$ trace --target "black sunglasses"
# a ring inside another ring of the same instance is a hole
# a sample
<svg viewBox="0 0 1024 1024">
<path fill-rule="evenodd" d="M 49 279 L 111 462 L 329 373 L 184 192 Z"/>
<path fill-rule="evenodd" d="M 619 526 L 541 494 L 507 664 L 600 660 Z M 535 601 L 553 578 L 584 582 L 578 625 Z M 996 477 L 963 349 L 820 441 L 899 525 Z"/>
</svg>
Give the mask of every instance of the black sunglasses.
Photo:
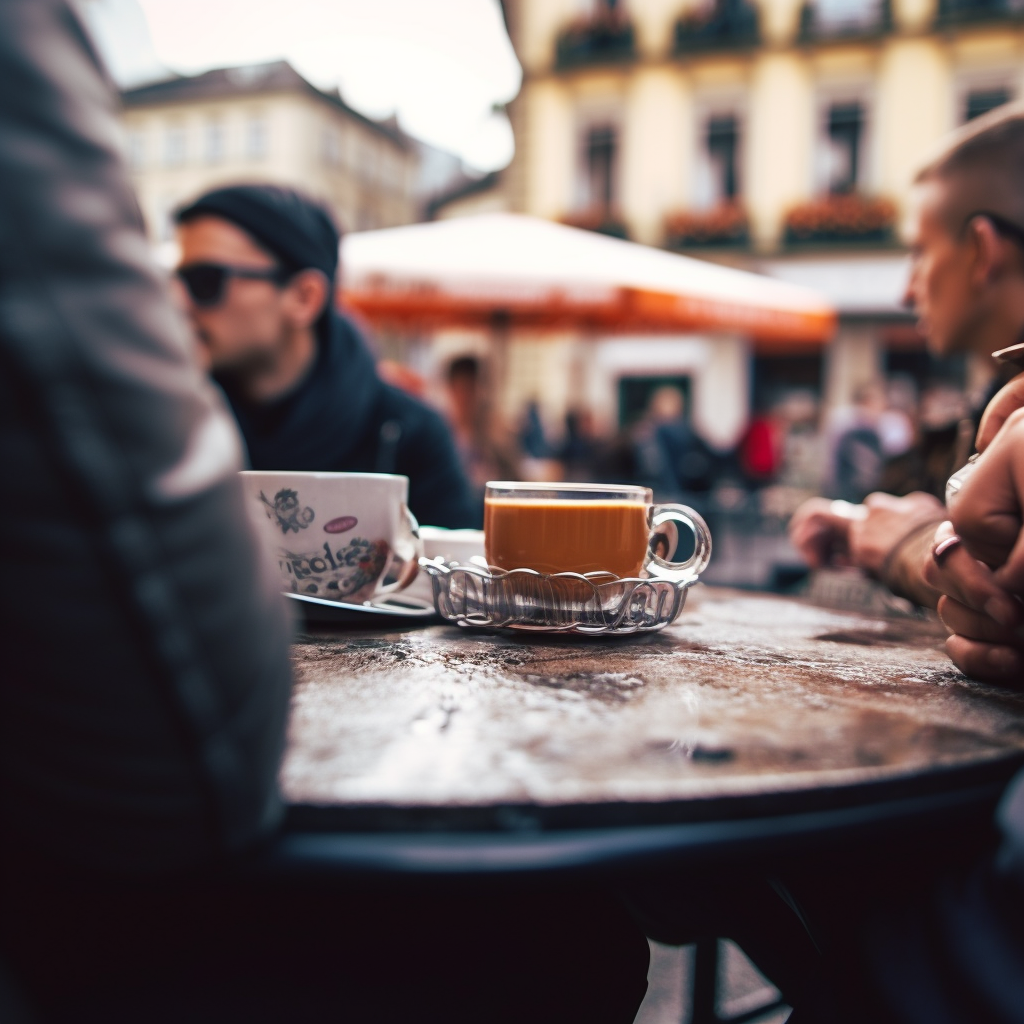
<svg viewBox="0 0 1024 1024">
<path fill-rule="evenodd" d="M 1024 228 L 998 214 L 983 210 L 973 212 L 966 217 L 964 223 L 965 228 L 975 217 L 983 217 L 989 220 L 998 233 L 1011 238 L 1020 245 L 1024 247 Z"/>
<path fill-rule="evenodd" d="M 177 268 L 176 273 L 185 286 L 193 302 L 199 307 L 211 307 L 216 305 L 222 300 L 228 280 L 233 277 L 252 280 L 266 280 L 280 285 L 285 283 L 292 275 L 282 267 L 266 268 L 254 268 L 202 262 L 185 265 Z"/>
</svg>

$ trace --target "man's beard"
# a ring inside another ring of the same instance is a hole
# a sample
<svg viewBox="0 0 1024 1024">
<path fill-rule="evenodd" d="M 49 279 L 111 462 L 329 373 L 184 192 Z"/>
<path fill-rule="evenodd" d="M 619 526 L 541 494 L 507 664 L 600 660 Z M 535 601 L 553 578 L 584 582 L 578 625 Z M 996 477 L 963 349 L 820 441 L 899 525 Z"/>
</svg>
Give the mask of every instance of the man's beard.
<svg viewBox="0 0 1024 1024">
<path fill-rule="evenodd" d="M 215 348 L 209 345 L 208 341 L 200 335 L 200 343 L 210 355 L 210 372 L 225 388 L 245 391 L 247 383 L 275 370 L 278 357 L 277 349 L 247 349 L 227 356 L 218 354 Z"/>
</svg>

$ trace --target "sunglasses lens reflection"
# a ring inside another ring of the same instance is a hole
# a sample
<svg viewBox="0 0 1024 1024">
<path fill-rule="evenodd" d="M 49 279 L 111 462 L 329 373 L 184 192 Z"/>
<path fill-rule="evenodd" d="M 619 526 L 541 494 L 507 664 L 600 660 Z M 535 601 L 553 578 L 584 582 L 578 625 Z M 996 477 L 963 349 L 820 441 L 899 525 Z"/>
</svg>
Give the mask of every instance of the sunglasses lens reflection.
<svg viewBox="0 0 1024 1024">
<path fill-rule="evenodd" d="M 198 305 L 212 305 L 217 303 L 222 295 L 227 274 L 223 268 L 211 265 L 197 265 L 181 268 L 178 272 L 179 276 L 185 285 L 193 301 Z"/>
</svg>

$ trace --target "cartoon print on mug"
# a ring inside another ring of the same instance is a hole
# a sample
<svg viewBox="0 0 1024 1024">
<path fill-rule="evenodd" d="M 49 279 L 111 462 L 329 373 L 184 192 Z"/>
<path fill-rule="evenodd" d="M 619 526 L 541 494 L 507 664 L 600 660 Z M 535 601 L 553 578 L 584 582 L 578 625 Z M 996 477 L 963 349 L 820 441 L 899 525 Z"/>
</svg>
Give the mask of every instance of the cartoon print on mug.
<svg viewBox="0 0 1024 1024">
<path fill-rule="evenodd" d="M 272 503 L 265 495 L 261 489 L 259 496 L 264 505 L 267 518 L 272 520 L 276 519 L 284 535 L 293 529 L 297 534 L 302 529 L 306 529 L 312 522 L 315 516 L 312 507 L 301 507 L 297 492 L 291 489 L 283 488 L 276 493 Z"/>
<path fill-rule="evenodd" d="M 282 550 L 279 555 L 279 564 L 283 573 L 289 578 L 291 591 L 341 600 L 362 600 L 370 597 L 388 561 L 391 549 L 384 539 L 373 541 L 357 536 L 346 545 L 333 552 L 329 543 L 325 542 L 322 548 L 312 553 L 299 553 Z"/>
<path fill-rule="evenodd" d="M 242 471 L 241 476 L 248 499 L 249 517 L 276 556 L 282 589 L 296 597 L 356 604 L 371 602 L 406 588 L 415 576 L 422 547 L 416 522 L 408 510 L 408 477 L 390 474 L 308 472 L 292 471 Z"/>
</svg>

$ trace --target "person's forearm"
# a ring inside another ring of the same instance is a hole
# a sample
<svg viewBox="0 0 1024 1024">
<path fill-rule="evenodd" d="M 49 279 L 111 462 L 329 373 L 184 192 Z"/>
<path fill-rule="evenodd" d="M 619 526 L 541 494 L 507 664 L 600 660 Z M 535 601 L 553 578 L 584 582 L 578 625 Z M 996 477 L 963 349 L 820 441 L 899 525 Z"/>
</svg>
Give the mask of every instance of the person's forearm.
<svg viewBox="0 0 1024 1024">
<path fill-rule="evenodd" d="M 941 594 L 925 582 L 923 575 L 923 567 L 930 556 L 935 530 L 942 518 L 937 518 L 934 522 L 922 524 L 897 543 L 890 553 L 879 573 L 879 579 L 896 594 L 907 599 L 920 606 L 935 609 Z"/>
</svg>

